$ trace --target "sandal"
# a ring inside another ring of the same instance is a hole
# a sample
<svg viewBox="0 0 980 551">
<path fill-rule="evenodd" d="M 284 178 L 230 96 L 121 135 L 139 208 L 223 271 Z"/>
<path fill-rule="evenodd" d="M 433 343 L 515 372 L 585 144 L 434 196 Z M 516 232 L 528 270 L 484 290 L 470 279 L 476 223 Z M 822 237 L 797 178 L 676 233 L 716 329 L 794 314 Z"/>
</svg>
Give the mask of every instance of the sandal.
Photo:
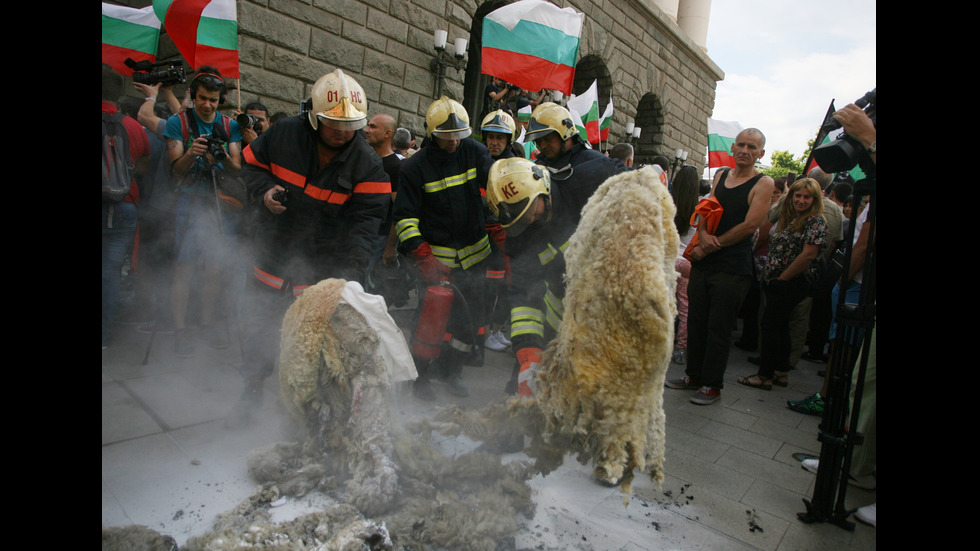
<svg viewBox="0 0 980 551">
<path fill-rule="evenodd" d="M 748 377 L 737 377 L 737 383 L 739 384 L 766 391 L 772 391 L 773 378 L 769 377 L 763 377 L 757 373 Z"/>
<path fill-rule="evenodd" d="M 784 387 L 788 387 L 788 373 L 776 371 L 772 380 L 772 384 L 777 386 Z"/>
</svg>

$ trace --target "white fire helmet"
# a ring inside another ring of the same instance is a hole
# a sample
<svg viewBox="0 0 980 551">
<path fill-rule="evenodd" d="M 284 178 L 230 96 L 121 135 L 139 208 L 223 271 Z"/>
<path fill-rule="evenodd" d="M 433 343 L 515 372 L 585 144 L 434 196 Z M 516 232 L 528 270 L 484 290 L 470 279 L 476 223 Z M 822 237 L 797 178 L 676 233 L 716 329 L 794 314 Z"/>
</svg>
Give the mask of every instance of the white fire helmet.
<svg viewBox="0 0 980 551">
<path fill-rule="evenodd" d="M 365 94 L 361 86 L 351 77 L 345 74 L 340 68 L 323 76 L 314 84 L 311 95 L 312 103 L 312 108 L 309 114 L 309 122 L 314 129 L 318 128 L 320 123 L 330 128 L 342 131 L 353 131 L 363 128 L 367 123 L 367 102 Z"/>
</svg>

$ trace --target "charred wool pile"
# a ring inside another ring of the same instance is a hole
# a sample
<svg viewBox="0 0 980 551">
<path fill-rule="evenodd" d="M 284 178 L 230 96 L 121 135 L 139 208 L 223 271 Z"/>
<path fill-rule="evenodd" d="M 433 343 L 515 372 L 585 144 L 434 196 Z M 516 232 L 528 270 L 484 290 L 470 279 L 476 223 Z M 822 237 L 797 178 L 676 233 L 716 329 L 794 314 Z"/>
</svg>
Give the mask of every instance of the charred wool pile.
<svg viewBox="0 0 980 551">
<path fill-rule="evenodd" d="M 513 547 L 513 535 L 519 528 L 519 515 L 533 513 L 528 480 L 534 473 L 525 463 L 502 464 L 499 454 L 476 452 L 447 457 L 430 445 L 433 426 L 424 421 L 404 429 L 392 426 L 389 409 L 388 376 L 378 345 L 378 337 L 358 311 L 340 299 L 344 281 L 326 280 L 304 292 L 284 317 L 280 366 L 282 398 L 288 410 L 307 425 L 309 436 L 304 443 L 280 443 L 254 451 L 248 456 L 249 472 L 263 486 L 234 510 L 220 517 L 210 533 L 191 539 L 185 548 L 202 550 L 253 549 L 466 549 L 491 551 Z M 337 500 L 339 505 L 280 524 L 270 522 L 269 504 L 283 495 L 301 495 L 315 489 Z"/>
<path fill-rule="evenodd" d="M 580 461 L 592 457 L 597 478 L 611 484 L 620 484 L 627 493 L 634 469 L 648 470 L 659 483 L 663 480 L 665 418 L 662 405 L 664 380 L 672 351 L 676 277 L 674 266 L 679 240 L 673 221 L 676 210 L 658 171 L 650 167 L 609 178 L 594 194 L 583 210 L 582 219 L 566 250 L 566 292 L 564 300 L 564 317 L 557 339 L 548 346 L 539 373 L 537 403 L 545 420 L 545 441 L 580 452 Z"/>
</svg>

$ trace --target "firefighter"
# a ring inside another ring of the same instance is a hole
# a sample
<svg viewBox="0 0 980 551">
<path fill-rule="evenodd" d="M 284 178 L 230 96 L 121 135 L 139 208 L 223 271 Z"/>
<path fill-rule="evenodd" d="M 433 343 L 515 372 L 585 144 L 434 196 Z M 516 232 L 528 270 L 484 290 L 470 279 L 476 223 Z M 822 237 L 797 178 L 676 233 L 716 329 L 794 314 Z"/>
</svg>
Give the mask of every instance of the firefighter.
<svg viewBox="0 0 980 551">
<path fill-rule="evenodd" d="M 516 126 L 512 116 L 499 109 L 488 114 L 482 121 L 481 130 L 484 143 L 487 147 L 492 158 L 495 161 L 516 156 L 511 146 L 517 138 Z"/>
<path fill-rule="evenodd" d="M 421 150 L 403 163 L 399 179 L 399 188 L 393 212 L 401 252 L 415 261 L 421 282 L 430 287 L 452 282 L 455 287 L 448 323 L 449 341 L 420 343 L 418 337 L 431 319 L 427 316 L 420 316 L 413 340 L 413 354 L 419 374 L 413 393 L 422 400 L 436 399 L 430 377 L 435 376 L 446 382 L 448 391 L 455 396 L 468 396 L 468 390 L 461 378 L 462 367 L 474 351 L 477 335 L 482 333 L 486 272 L 496 254 L 485 228 L 485 215 L 481 196 L 492 160 L 486 147 L 472 138 L 468 114 L 461 104 L 444 96 L 431 104 L 426 113 L 425 123 L 428 140 Z M 424 347 L 437 348 L 434 354 L 420 354 Z M 425 295 L 419 305 L 425 313 Z"/>
<path fill-rule="evenodd" d="M 366 266 L 380 227 L 391 203 L 391 186 L 381 161 L 357 130 L 367 125 L 367 103 L 363 89 L 354 79 L 338 69 L 321 77 L 313 86 L 309 113 L 283 119 L 264 132 L 244 150 L 245 167 L 243 175 L 248 190 L 262 212 L 254 231 L 257 249 L 254 267 L 249 278 L 244 362 L 241 371 L 247 382 L 243 400 L 255 403 L 261 400 L 263 380 L 271 374 L 278 354 L 279 333 L 285 311 L 306 287 L 331 277 L 364 283 Z"/>
<path fill-rule="evenodd" d="M 504 257 L 504 273 L 488 271 L 489 294 L 488 303 L 492 305 L 490 315 L 491 329 L 484 344 L 485 348 L 500 352 L 507 350 L 511 343 L 506 333 L 507 320 L 509 309 L 506 304 L 506 273 L 508 260 Z M 482 138 L 493 160 L 496 161 L 523 155 L 523 147 L 519 153 L 515 151 L 517 134 L 517 127 L 512 116 L 499 109 L 488 114 L 481 123 Z M 487 210 L 487 231 L 499 251 L 504 249 L 505 234 L 496 217 Z"/>
<path fill-rule="evenodd" d="M 511 378 L 504 389 L 507 394 L 533 395 L 531 382 L 543 348 L 557 333 L 563 314 L 565 260 L 564 251 L 581 218 L 581 211 L 593 193 L 609 177 L 626 169 L 622 164 L 611 163 L 603 154 L 577 163 L 575 169 L 559 184 L 553 184 L 554 175 L 546 167 L 522 158 L 505 159 L 494 164 L 489 177 L 487 191 L 488 207 L 498 217 L 506 235 L 506 252 L 510 259 L 511 274 L 509 296 L 511 311 L 511 342 L 517 358 Z"/>
<path fill-rule="evenodd" d="M 556 183 L 571 178 L 581 164 L 591 162 L 608 165 L 608 169 L 613 169 L 618 173 L 626 169 L 620 160 L 610 158 L 588 147 L 581 137 L 567 109 L 551 102 L 541 104 L 533 110 L 525 136 L 525 140 L 534 142 L 539 151 L 537 162 L 547 167 Z"/>
</svg>

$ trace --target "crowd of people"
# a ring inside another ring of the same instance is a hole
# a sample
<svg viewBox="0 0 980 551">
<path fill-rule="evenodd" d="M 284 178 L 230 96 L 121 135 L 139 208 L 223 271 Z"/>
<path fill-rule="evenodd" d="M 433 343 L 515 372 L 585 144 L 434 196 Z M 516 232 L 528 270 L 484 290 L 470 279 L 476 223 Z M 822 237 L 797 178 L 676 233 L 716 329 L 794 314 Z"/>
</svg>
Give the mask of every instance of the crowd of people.
<svg viewBox="0 0 980 551">
<path fill-rule="evenodd" d="M 263 104 L 254 101 L 231 117 L 220 112 L 229 91 L 218 70 L 206 66 L 193 73 L 183 103 L 175 97 L 172 86 L 133 84 L 145 101 L 124 97 L 121 77 L 103 66 L 103 136 L 124 135 L 134 169 L 130 192 L 121 200 L 103 198 L 103 350 L 112 342 L 125 256 L 140 233 L 132 264 L 139 266 L 136 309 L 147 331 L 175 331 L 174 355 L 192 357 L 200 343 L 223 349 L 234 335 L 243 341 L 243 410 L 261 402 L 264 380 L 274 372 L 278 349 L 278 327 L 287 308 L 308 287 L 328 277 L 360 282 L 371 292 L 382 293 L 379 270 L 407 270 L 417 283 L 419 310 L 411 345 L 418 376 L 413 388 L 417 399 L 434 400 L 436 378 L 455 396 L 468 396 L 462 367 L 482 364 L 483 348 L 514 351 L 515 363 L 505 393 L 530 396 L 543 347 L 557 333 L 562 317 L 564 249 L 591 194 L 610 176 L 633 168 L 633 147 L 619 143 L 604 156 L 583 141 L 566 107 L 546 101 L 546 90 L 535 99 L 495 77 L 487 88 L 483 115 L 474 122 L 460 103 L 443 95 L 426 110 L 424 143 L 416 149 L 414 136 L 387 113 L 370 114 L 365 93 L 356 79 L 339 69 L 322 76 L 313 86 L 308 110 L 298 115 L 271 115 Z M 668 388 L 694 390 L 689 401 L 703 406 L 719 402 L 738 316 L 745 318 L 739 347 L 759 351 L 757 373 L 738 377 L 737 383 L 762 390 L 788 385 L 788 372 L 800 358 L 824 362 L 832 332 L 833 285 L 821 284 L 821 268 L 843 238 L 848 210 L 860 204 L 847 182 L 836 183 L 819 169 L 799 181 L 775 181 L 756 169 L 766 147 L 763 132 L 753 128 L 740 132 L 731 148 L 735 167 L 715 173 L 707 200 L 699 201 L 701 180 L 693 166 L 681 166 L 668 178 L 668 166 L 650 165 L 673 195 L 681 247 L 676 261 L 678 318 L 673 362 L 685 365 L 685 376 L 665 382 Z M 789 406 L 809 415 L 822 412 L 820 393 Z M 857 227 L 854 247 L 867 246 L 868 236 Z M 131 117 L 115 116 L 118 101 Z M 407 299 L 390 289 L 389 302 Z"/>
</svg>

